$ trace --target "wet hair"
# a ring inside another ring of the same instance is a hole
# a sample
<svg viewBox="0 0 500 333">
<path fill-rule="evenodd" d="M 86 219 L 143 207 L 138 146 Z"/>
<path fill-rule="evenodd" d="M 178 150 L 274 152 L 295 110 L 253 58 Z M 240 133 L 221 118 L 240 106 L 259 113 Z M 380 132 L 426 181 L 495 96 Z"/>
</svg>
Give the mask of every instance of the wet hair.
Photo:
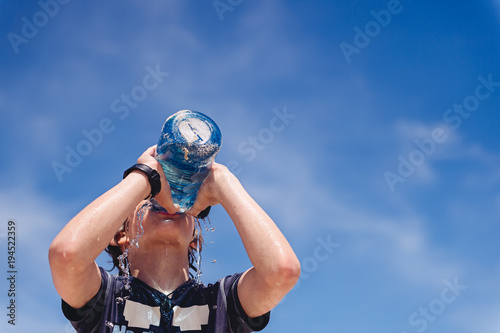
<svg viewBox="0 0 500 333">
<path fill-rule="evenodd" d="M 194 227 L 193 234 L 193 238 L 188 249 L 188 259 L 190 271 L 189 273 L 191 278 L 194 278 L 195 274 L 197 273 L 198 269 L 195 264 L 197 260 L 196 255 L 196 247 L 198 247 L 199 251 L 198 255 L 201 256 L 202 247 L 203 243 L 203 236 L 201 232 L 200 223 L 198 218 L 195 218 L 195 224 L 197 224 L 199 228 Z M 111 256 L 113 267 L 108 271 L 111 271 L 117 267 L 119 276 L 125 275 L 120 266 L 118 257 L 123 254 L 122 249 L 118 246 L 109 244 L 104 250 Z M 117 233 L 128 229 L 128 224 L 129 220 L 127 219 L 117 232 Z M 192 242 L 193 243 L 195 248 L 191 247 Z M 125 259 L 128 260 L 128 258 Z"/>
</svg>

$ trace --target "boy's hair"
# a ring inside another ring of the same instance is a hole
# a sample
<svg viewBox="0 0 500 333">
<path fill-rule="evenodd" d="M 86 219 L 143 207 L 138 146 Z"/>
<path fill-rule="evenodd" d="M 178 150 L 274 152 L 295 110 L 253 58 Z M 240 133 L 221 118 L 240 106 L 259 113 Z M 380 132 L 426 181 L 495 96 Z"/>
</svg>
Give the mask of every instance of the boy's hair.
<svg viewBox="0 0 500 333">
<path fill-rule="evenodd" d="M 119 246 L 109 244 L 105 250 L 111 257 L 113 266 L 110 270 L 111 271 L 115 268 L 117 268 L 121 277 L 124 273 L 120 267 L 118 257 L 123 254 Z M 199 251 L 198 255 L 201 256 L 202 247 L 203 243 L 203 237 L 201 232 L 201 228 L 196 228 L 195 226 L 193 233 L 194 238 L 192 242 L 194 242 Z M 196 256 L 195 254 L 196 250 L 189 246 L 188 252 L 188 256 L 189 268 L 193 270 L 195 274 L 199 269 L 195 266 L 196 260 Z M 118 232 L 128 229 L 128 218 L 122 226 Z M 195 218 L 195 223 L 200 225 L 198 218 Z M 190 277 L 193 278 L 194 276 L 190 270 Z"/>
</svg>

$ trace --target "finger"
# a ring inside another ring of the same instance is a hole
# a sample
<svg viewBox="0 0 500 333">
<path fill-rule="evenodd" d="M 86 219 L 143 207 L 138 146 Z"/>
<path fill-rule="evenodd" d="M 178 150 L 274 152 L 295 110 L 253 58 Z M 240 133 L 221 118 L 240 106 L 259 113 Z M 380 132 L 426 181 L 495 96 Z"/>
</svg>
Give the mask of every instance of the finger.
<svg viewBox="0 0 500 333">
<path fill-rule="evenodd" d="M 151 146 L 138 158 L 137 163 L 141 164 L 145 164 L 159 172 L 160 172 L 161 167 L 155 157 L 156 151 L 156 146 Z"/>
<path fill-rule="evenodd" d="M 208 215 L 211 209 L 211 206 L 207 206 L 201 210 L 197 208 L 198 207 L 193 208 L 194 206 L 187 211 L 187 214 L 191 215 L 195 217 L 204 218 Z"/>
<path fill-rule="evenodd" d="M 161 206 L 165 208 L 169 213 L 175 213 L 179 211 L 181 207 L 177 204 L 173 203 L 170 190 L 170 189 L 169 185 L 167 188 L 163 188 L 160 192 L 155 198 Z"/>
<path fill-rule="evenodd" d="M 204 200 L 198 196 L 192 206 L 187 212 L 189 214 L 196 217 L 197 216 L 199 215 L 201 211 L 205 210 L 207 207 L 212 206 L 205 200 Z"/>
<path fill-rule="evenodd" d="M 186 213 L 194 217 L 197 217 L 200 213 L 203 210 L 198 209 L 193 206 L 194 207 L 191 207 L 188 211 L 187 209 Z"/>
<path fill-rule="evenodd" d="M 161 188 L 160 192 L 155 196 L 155 198 L 159 204 L 163 207 L 170 213 L 174 213 L 179 211 L 180 209 L 179 205 L 173 203 L 171 194 L 171 190 L 162 167 L 160 163 L 156 160 L 155 156 L 156 152 L 156 144 L 148 148 L 139 158 L 137 163 L 144 163 L 158 172 L 160 176 Z"/>
<path fill-rule="evenodd" d="M 155 157 L 156 149 L 156 145 L 149 147 L 144 153 L 143 155 L 147 155 L 150 156 Z"/>
<path fill-rule="evenodd" d="M 200 206 L 199 201 L 200 201 L 198 196 L 193 204 L 187 211 L 188 214 L 196 217 L 201 211 L 203 208 Z"/>
<path fill-rule="evenodd" d="M 170 213 L 174 213 L 179 211 L 181 207 L 177 204 L 174 204 L 172 199 L 171 188 L 166 177 L 163 169 L 160 163 L 157 161 L 156 166 L 157 172 L 159 173 L 161 182 L 161 189 L 160 193 L 156 196 L 156 200 Z"/>
</svg>

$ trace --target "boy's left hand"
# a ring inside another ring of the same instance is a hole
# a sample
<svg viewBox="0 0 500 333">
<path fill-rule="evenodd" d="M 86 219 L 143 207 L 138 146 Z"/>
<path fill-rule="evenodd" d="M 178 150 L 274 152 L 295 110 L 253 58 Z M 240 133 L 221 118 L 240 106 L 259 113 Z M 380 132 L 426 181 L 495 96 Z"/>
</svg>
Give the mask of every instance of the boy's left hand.
<svg viewBox="0 0 500 333">
<path fill-rule="evenodd" d="M 191 215 L 196 216 L 203 210 L 209 206 L 214 206 L 221 203 L 221 192 L 228 183 L 231 177 L 234 177 L 225 165 L 213 162 L 209 175 L 202 184 L 198 192 L 197 197 L 192 207 L 186 212 Z"/>
</svg>

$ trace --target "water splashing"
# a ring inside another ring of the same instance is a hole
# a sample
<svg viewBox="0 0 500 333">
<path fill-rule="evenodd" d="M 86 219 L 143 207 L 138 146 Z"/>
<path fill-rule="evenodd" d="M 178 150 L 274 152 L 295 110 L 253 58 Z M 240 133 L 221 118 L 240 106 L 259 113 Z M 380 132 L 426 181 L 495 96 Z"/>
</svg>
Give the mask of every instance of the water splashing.
<svg viewBox="0 0 500 333">
<path fill-rule="evenodd" d="M 207 217 L 200 219 L 201 218 L 196 218 L 195 230 L 197 228 L 197 233 L 198 231 L 200 235 L 201 233 L 201 225 L 200 220 L 203 220 L 203 222 L 205 226 L 205 230 L 208 232 L 214 232 L 215 228 L 212 226 L 210 218 L 207 215 Z M 196 255 L 197 259 L 197 283 L 201 283 L 200 277 L 201 275 L 201 268 L 200 270 L 201 262 L 201 255 L 199 251 L 199 247 L 197 247 Z M 215 263 L 217 263 L 216 262 L 215 258 L 210 262 Z M 211 241 L 211 244 L 214 244 L 214 241 Z M 208 219 L 208 224 L 207 222 Z"/>
<path fill-rule="evenodd" d="M 150 208 L 152 204 L 148 201 L 142 205 L 139 209 L 137 213 L 138 225 L 138 231 L 134 239 L 131 240 L 129 244 L 126 248 L 123 254 L 118 257 L 120 270 L 123 272 L 123 277 L 125 281 L 125 285 L 124 286 L 125 290 L 130 291 L 131 288 L 129 280 L 130 274 L 130 264 L 128 259 L 128 255 L 129 251 L 133 248 L 139 248 L 139 244 L 138 242 L 140 238 L 144 233 L 144 229 L 142 224 L 144 216 L 146 209 Z"/>
<path fill-rule="evenodd" d="M 201 285 L 201 277 L 202 273 L 201 268 L 201 253 L 200 249 L 201 245 L 201 226 L 200 222 L 198 218 L 195 218 L 195 235 L 197 235 L 198 239 L 196 242 L 196 251 L 195 255 L 196 261 L 196 282 Z"/>
<path fill-rule="evenodd" d="M 134 248 L 139 248 L 139 244 L 138 242 L 140 238 L 144 233 L 143 223 L 143 219 L 147 209 L 155 211 L 159 211 L 165 208 L 155 204 L 157 203 L 153 199 L 144 203 L 138 210 L 136 215 L 137 219 L 137 232 L 134 238 L 129 243 L 123 254 L 118 257 L 120 270 L 124 273 L 122 276 L 125 282 L 124 284 L 124 288 L 127 292 L 131 290 L 129 279 L 130 275 L 130 263 L 128 259 L 129 252 Z M 202 273 L 201 266 L 201 241 L 202 229 L 199 217 L 195 218 L 195 234 L 198 238 L 198 239 L 194 253 L 196 269 L 196 275 L 195 279 L 198 284 L 201 284 L 201 277 Z M 205 226 L 206 231 L 212 232 L 216 229 L 211 224 L 211 220 L 207 217 L 202 219 Z M 119 303 L 123 303 L 128 296 L 123 297 L 119 297 L 115 300 Z M 212 263 L 216 262 L 215 258 Z M 214 244 L 213 240 L 210 244 Z M 206 220 L 206 219 L 208 219 L 208 224 Z"/>
<path fill-rule="evenodd" d="M 204 223 L 205 227 L 205 230 L 208 232 L 212 232 L 216 230 L 214 229 L 216 228 L 212 227 L 210 218 L 208 216 L 202 219 Z M 199 223 L 200 225 L 199 220 L 197 217 L 198 223 L 198 225 Z M 208 220 L 208 225 L 206 221 L 206 220 Z"/>
</svg>

